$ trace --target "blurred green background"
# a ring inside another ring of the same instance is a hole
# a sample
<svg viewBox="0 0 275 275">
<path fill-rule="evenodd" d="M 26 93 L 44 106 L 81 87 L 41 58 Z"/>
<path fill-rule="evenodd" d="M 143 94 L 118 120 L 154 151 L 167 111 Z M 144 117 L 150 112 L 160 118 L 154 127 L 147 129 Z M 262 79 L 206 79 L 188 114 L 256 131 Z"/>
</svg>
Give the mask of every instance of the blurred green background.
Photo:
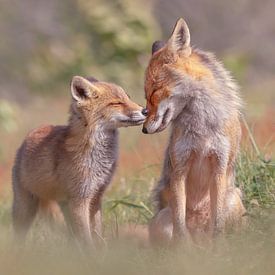
<svg viewBox="0 0 275 275">
<path fill-rule="evenodd" d="M 159 39 L 167 39 L 177 18 L 182 17 L 188 22 L 191 32 L 192 44 L 197 47 L 214 52 L 222 59 L 242 86 L 243 97 L 247 103 L 246 110 L 249 116 L 256 118 L 274 115 L 275 60 L 273 56 L 275 40 L 275 20 L 273 14 L 275 7 L 274 1 L 240 0 L 231 1 L 203 0 L 188 1 L 180 0 L 131 1 L 127 0 L 93 0 L 89 1 L 75 0 L 60 1 L 52 0 L 11 0 L 0 0 L 0 29 L 1 35 L 0 52 L 0 124 L 3 131 L 16 129 L 16 108 L 27 108 L 43 97 L 50 99 L 64 97 L 67 101 L 69 82 L 73 75 L 93 76 L 101 80 L 116 82 L 125 88 L 139 103 L 144 104 L 143 95 L 143 75 L 149 58 L 152 41 Z"/>
<path fill-rule="evenodd" d="M 138 1 L 124 0 L 68 0 L 64 1 L 52 0 L 0 0 L 0 147 L 0 241 L 5 243 L 6 236 L 10 236 L 11 178 L 10 172 L 16 150 L 27 132 L 42 124 L 65 124 L 70 100 L 69 84 L 73 75 L 93 76 L 101 80 L 114 82 L 120 85 L 140 104 L 145 105 L 143 86 L 144 72 L 150 57 L 152 43 L 156 40 L 168 38 L 178 17 L 184 17 L 190 28 L 192 45 L 201 49 L 215 52 L 241 85 L 241 91 L 245 104 L 244 111 L 251 133 L 244 127 L 242 153 L 238 163 L 237 183 L 245 191 L 244 201 L 247 207 L 256 217 L 257 222 L 252 239 L 243 238 L 241 242 L 248 249 L 241 253 L 235 253 L 240 239 L 236 239 L 233 246 L 218 253 L 221 257 L 216 259 L 220 270 L 227 264 L 221 259 L 227 259 L 230 266 L 229 271 L 234 270 L 234 261 L 247 263 L 243 275 L 250 270 L 252 252 L 270 256 L 275 243 L 269 242 L 274 223 L 270 217 L 274 217 L 265 209 L 274 207 L 275 190 L 274 181 L 274 156 L 275 108 L 275 60 L 274 56 L 275 34 L 275 1 L 241 0 L 228 1 L 210 0 L 142 0 Z M 105 223 L 112 232 L 117 232 L 116 226 L 129 223 L 146 224 L 152 215 L 149 199 L 150 190 L 159 177 L 168 130 L 160 134 L 149 136 L 142 135 L 140 128 L 121 129 L 121 144 L 119 165 L 114 182 L 105 199 Z M 172 270 L 178 265 L 180 270 L 186 267 L 185 263 L 191 260 L 192 252 L 182 263 L 180 259 L 175 260 L 169 255 L 169 266 L 163 266 L 163 270 Z M 139 266 L 151 264 L 150 260 L 143 260 L 149 256 L 160 266 L 161 259 L 131 251 L 140 260 L 134 263 Z M 206 261 L 200 254 L 189 266 L 189 271 L 203 261 L 201 271 L 209 267 L 210 255 L 206 255 Z M 28 271 L 35 274 L 31 267 L 33 259 L 31 256 L 28 260 Z M 261 264 L 266 267 L 262 258 L 258 258 L 252 267 Z M 5 249 L 0 250 L 0 264 L 4 258 Z M 251 137 L 258 148 L 259 154 L 251 144 Z M 41 239 L 41 231 L 38 230 L 34 238 Z M 17 260 L 9 257 L 8 263 Z M 59 274 L 66 271 L 59 267 Z M 264 250 L 268 242 L 270 250 Z"/>
</svg>

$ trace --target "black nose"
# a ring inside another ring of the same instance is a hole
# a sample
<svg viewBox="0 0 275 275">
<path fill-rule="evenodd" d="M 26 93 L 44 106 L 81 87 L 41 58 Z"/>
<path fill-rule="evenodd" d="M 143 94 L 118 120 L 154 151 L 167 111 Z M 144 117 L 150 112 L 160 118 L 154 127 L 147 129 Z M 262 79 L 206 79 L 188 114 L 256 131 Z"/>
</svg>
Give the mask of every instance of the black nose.
<svg viewBox="0 0 275 275">
<path fill-rule="evenodd" d="M 146 128 L 144 127 L 143 126 L 142 131 L 144 134 L 148 134 L 148 132 Z"/>
<path fill-rule="evenodd" d="M 144 108 L 143 108 L 141 112 L 144 116 L 147 116 L 148 114 L 148 109 Z"/>
</svg>

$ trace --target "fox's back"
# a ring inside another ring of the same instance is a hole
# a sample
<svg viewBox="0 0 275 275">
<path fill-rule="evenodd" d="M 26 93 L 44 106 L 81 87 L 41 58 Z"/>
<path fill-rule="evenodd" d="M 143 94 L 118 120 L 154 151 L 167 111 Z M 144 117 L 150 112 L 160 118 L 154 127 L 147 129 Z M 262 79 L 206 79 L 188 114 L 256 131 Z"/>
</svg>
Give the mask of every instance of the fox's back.
<svg viewBox="0 0 275 275">
<path fill-rule="evenodd" d="M 50 193 L 50 184 L 56 181 L 56 168 L 59 157 L 62 154 L 64 139 L 66 135 L 67 127 L 65 126 L 56 126 L 46 125 L 38 128 L 29 133 L 20 147 L 17 152 L 16 159 L 13 170 L 13 174 L 14 180 L 15 185 L 19 180 L 22 187 L 28 190 L 31 189 L 34 193 L 47 185 L 47 190 L 43 190 L 45 197 L 49 191 Z"/>
</svg>

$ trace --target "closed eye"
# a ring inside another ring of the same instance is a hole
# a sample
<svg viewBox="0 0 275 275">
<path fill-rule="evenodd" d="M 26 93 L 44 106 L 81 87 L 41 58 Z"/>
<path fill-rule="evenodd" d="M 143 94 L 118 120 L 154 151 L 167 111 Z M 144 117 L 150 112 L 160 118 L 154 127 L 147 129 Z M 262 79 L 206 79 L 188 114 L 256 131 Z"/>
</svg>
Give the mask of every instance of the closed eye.
<svg viewBox="0 0 275 275">
<path fill-rule="evenodd" d="M 113 103 L 109 103 L 108 106 L 117 106 L 125 104 L 122 102 L 111 102 Z"/>
<path fill-rule="evenodd" d="M 152 93 L 150 97 L 150 101 L 152 104 L 152 98 L 156 91 L 157 93 L 158 89 L 153 89 Z"/>
</svg>

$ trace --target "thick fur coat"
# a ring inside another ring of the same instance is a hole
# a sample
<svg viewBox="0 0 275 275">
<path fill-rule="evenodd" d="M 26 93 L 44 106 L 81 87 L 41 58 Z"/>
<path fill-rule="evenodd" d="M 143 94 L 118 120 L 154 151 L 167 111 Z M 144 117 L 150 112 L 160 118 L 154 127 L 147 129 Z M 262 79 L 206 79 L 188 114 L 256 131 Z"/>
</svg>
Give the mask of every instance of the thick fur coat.
<svg viewBox="0 0 275 275">
<path fill-rule="evenodd" d="M 122 88 L 113 84 L 86 79 L 77 76 L 72 79 L 71 87 L 72 99 L 69 122 L 67 126 L 46 126 L 33 130 L 26 138 L 17 153 L 13 171 L 13 191 L 14 195 L 13 206 L 13 221 L 15 232 L 24 237 L 34 218 L 39 204 L 48 205 L 52 202 L 58 203 L 62 202 L 66 204 L 68 212 L 68 220 L 76 236 L 87 243 L 92 243 L 92 233 L 101 234 L 101 198 L 106 188 L 110 183 L 115 170 L 118 154 L 118 132 L 117 128 L 138 125 L 144 122 L 145 117 L 142 113 L 142 107 L 131 101 Z"/>
<path fill-rule="evenodd" d="M 170 38 L 167 43 L 154 42 L 153 53 L 146 72 L 145 87 L 145 93 L 147 101 L 148 115 L 143 128 L 143 133 L 153 133 L 162 131 L 171 124 L 171 132 L 163 166 L 162 176 L 154 192 L 154 200 L 157 205 L 157 213 L 150 226 L 150 236 L 152 241 L 168 241 L 172 239 L 204 232 L 212 235 L 225 230 L 225 228 L 241 224 L 245 210 L 240 199 L 240 190 L 234 186 L 234 166 L 239 146 L 241 135 L 240 118 L 241 102 L 237 86 L 221 63 L 217 61 L 213 54 L 194 49 L 190 45 L 190 37 L 189 30 L 184 20 L 180 19 L 177 23 Z"/>
</svg>

